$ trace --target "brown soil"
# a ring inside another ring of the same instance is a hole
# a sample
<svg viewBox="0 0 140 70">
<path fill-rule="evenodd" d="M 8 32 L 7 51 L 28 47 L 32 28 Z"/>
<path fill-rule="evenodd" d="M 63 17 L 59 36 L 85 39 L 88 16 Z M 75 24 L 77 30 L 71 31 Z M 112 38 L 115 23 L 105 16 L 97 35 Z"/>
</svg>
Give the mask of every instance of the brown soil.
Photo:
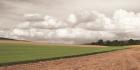
<svg viewBox="0 0 140 70">
<path fill-rule="evenodd" d="M 6 67 L 7 66 L 3 67 L 0 67 L 0 70 L 140 70 L 140 48 L 138 45 L 137 47 L 133 47 L 130 49 L 122 50 L 111 52 L 99 54 L 86 56 L 71 58 L 62 59 L 58 60 L 48 61 L 39 62 L 35 63 L 23 64 L 14 65 Z"/>
</svg>

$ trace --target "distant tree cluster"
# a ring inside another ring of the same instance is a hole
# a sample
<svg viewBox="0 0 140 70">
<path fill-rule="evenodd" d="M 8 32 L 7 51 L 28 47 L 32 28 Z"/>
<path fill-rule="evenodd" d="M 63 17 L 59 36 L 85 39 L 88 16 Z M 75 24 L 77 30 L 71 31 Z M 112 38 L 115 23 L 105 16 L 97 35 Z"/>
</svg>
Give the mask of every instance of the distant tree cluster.
<svg viewBox="0 0 140 70">
<path fill-rule="evenodd" d="M 119 46 L 132 45 L 140 45 L 140 40 L 135 40 L 131 39 L 127 40 L 111 40 L 113 41 L 107 40 L 105 41 L 101 39 L 96 42 L 88 43 L 91 45 L 99 45 L 112 46 Z"/>
<path fill-rule="evenodd" d="M 2 37 L 0 37 L 0 40 L 15 40 L 13 39 Z"/>
</svg>

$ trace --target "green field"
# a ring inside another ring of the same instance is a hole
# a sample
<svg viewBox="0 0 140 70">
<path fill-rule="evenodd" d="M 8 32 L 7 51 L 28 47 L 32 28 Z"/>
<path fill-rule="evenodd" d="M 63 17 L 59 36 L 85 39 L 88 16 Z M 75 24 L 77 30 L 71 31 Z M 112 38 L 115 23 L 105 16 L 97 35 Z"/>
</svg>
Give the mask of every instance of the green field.
<svg viewBox="0 0 140 70">
<path fill-rule="evenodd" d="M 62 58 L 73 57 L 77 56 L 86 55 L 92 54 L 105 52 L 110 51 L 121 49 L 127 48 L 125 47 L 99 47 L 101 48 L 97 47 L 76 47 L 65 45 L 41 45 L 29 44 L 13 43 L 0 43 L 0 65 L 14 64 L 19 63 L 26 62 L 30 62 L 42 60 L 46 60 L 57 59 Z"/>
</svg>

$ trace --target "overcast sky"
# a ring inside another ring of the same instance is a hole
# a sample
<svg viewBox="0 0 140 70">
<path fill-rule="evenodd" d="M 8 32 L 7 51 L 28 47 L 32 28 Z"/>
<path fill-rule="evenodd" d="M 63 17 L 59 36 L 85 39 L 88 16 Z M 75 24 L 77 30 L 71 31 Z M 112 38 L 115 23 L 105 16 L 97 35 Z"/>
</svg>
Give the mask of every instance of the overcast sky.
<svg viewBox="0 0 140 70">
<path fill-rule="evenodd" d="M 35 39 L 33 38 L 40 39 L 49 39 L 53 40 L 53 43 L 57 38 L 58 42 L 61 38 L 61 42 L 65 41 L 66 40 L 72 40 L 72 42 L 76 40 L 80 40 L 80 41 L 84 40 L 84 42 L 90 39 L 92 39 L 89 41 L 93 41 L 98 39 L 102 36 L 102 38 L 107 39 L 122 39 L 127 37 L 132 38 L 136 38 L 136 39 L 140 38 L 138 33 L 137 32 L 139 28 L 140 22 L 140 0 L 0 0 L 0 36 L 7 35 L 7 37 L 12 37 L 20 39 L 25 39 L 23 38 L 30 39 L 28 38 Z M 87 36 L 88 38 L 83 38 L 84 35 L 86 37 Z M 83 36 L 79 37 L 79 35 L 83 35 Z M 108 29 L 108 28 L 112 28 L 113 29 Z M 102 35 L 104 34 L 106 34 L 107 35 Z M 46 34 L 46 37 L 42 37 L 45 36 Z M 87 34 L 84 33 L 88 32 L 87 33 Z M 47 31 L 49 32 L 44 32 Z"/>
<path fill-rule="evenodd" d="M 86 10 L 95 10 L 97 11 L 106 13 L 110 15 L 113 12 L 118 9 L 126 9 L 124 10 L 139 12 L 140 10 L 140 0 L 0 0 L 0 23 L 5 25 L 9 24 L 8 25 L 14 24 L 12 23 L 17 23 L 22 20 L 22 16 L 25 14 L 30 13 L 35 13 L 46 14 L 56 17 L 60 19 L 65 17 L 69 14 L 73 12 L 78 11 L 81 9 Z"/>
</svg>

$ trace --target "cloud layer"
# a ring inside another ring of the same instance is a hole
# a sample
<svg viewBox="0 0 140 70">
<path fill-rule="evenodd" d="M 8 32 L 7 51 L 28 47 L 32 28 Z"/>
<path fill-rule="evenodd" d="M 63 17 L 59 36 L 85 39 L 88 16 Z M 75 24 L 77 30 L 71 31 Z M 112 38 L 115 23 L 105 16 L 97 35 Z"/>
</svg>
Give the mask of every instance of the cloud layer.
<svg viewBox="0 0 140 70">
<path fill-rule="evenodd" d="M 117 39 L 121 40 L 133 38 L 134 39 L 140 39 L 140 13 L 128 12 L 124 10 L 121 9 L 114 12 L 113 17 L 107 17 L 105 14 L 94 11 L 82 11 L 70 14 L 69 17 L 62 21 L 54 17 L 46 15 L 44 16 L 43 14 L 43 16 L 39 14 L 25 14 L 25 22 L 21 23 L 18 25 L 13 29 L 6 34 L 6 38 L 7 37 L 18 39 L 32 40 L 41 41 L 47 41 L 50 43 L 71 43 L 69 44 L 78 43 L 86 43 L 98 40 L 98 39 L 111 40 Z M 3 36 L 5 36 L 1 34 L 5 32 L 4 30 L 2 31 L 0 31 L 0 35 Z"/>
</svg>

